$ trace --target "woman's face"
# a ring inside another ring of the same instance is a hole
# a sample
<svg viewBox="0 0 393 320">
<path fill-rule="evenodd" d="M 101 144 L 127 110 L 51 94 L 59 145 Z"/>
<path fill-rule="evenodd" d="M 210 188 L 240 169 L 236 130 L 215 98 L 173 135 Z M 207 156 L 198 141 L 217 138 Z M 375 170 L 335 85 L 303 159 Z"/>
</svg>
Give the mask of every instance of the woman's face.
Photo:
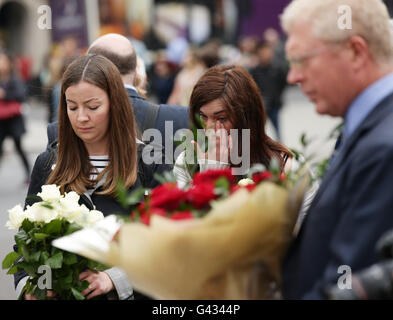
<svg viewBox="0 0 393 320">
<path fill-rule="evenodd" d="M 202 106 L 199 111 L 200 118 L 204 124 L 207 129 L 214 129 L 218 128 L 222 125 L 228 133 L 230 129 L 234 129 L 233 125 L 229 119 L 228 111 L 225 106 L 220 100 L 216 99 Z"/>
<path fill-rule="evenodd" d="M 88 151 L 89 155 L 107 155 L 109 151 L 109 145 L 108 130 L 110 118 L 110 107 L 109 98 L 106 92 L 97 86 L 84 81 L 82 81 L 77 84 L 68 87 L 65 93 L 67 108 L 67 114 L 73 129 L 76 134 L 84 143 Z"/>
</svg>

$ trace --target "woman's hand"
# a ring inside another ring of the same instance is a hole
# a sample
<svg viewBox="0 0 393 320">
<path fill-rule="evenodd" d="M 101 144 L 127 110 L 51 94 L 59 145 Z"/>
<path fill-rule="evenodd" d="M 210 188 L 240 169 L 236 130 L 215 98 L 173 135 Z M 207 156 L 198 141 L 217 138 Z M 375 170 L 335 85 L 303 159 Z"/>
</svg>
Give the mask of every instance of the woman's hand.
<svg viewBox="0 0 393 320">
<path fill-rule="evenodd" d="M 81 292 L 88 300 L 96 296 L 102 295 L 107 293 L 114 289 L 114 285 L 111 279 L 107 273 L 103 272 L 95 272 L 91 270 L 86 271 L 81 273 L 78 280 L 82 281 L 86 280 L 90 283 L 88 288 Z"/>
<path fill-rule="evenodd" d="M 24 300 L 37 300 L 35 296 L 32 294 L 30 294 L 24 293 L 23 298 L 24 296 Z M 48 289 L 47 294 L 47 298 L 54 298 L 56 294 L 52 291 L 49 291 Z"/>
<path fill-rule="evenodd" d="M 198 155 L 198 159 L 215 160 L 224 163 L 229 163 L 229 159 L 230 151 L 232 147 L 232 141 L 231 137 L 226 130 L 221 122 L 217 121 L 214 129 L 206 129 L 205 133 L 208 139 L 208 144 L 207 153 L 203 152 L 197 142 L 192 141 L 197 150 Z"/>
</svg>

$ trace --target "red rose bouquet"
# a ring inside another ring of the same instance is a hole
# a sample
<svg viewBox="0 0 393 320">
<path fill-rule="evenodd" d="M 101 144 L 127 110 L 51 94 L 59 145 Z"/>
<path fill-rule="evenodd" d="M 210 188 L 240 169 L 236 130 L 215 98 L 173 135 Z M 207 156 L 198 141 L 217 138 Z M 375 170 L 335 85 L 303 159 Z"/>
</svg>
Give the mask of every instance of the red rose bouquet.
<svg viewBox="0 0 393 320">
<path fill-rule="evenodd" d="M 185 190 L 179 189 L 175 182 L 167 182 L 154 189 L 131 215 L 132 223 L 124 224 L 106 256 L 105 262 L 121 267 L 126 271 L 136 290 L 159 299 L 257 299 L 276 298 L 280 282 L 280 269 L 282 257 L 289 243 L 306 186 L 308 185 L 306 176 L 285 176 L 277 171 L 263 171 L 251 173 L 247 179 L 240 180 L 232 174 L 230 169 L 224 170 L 212 170 L 195 174 L 189 189 Z"/>
<path fill-rule="evenodd" d="M 86 232 L 62 239 L 62 250 L 72 249 L 76 240 L 81 249 L 76 252 L 88 257 L 101 257 L 102 262 L 119 267 L 126 271 L 133 286 L 136 290 L 157 299 L 266 299 L 276 298 L 279 291 L 282 259 L 292 237 L 300 206 L 309 183 L 309 176 L 299 171 L 282 175 L 279 170 L 251 170 L 247 179 L 240 180 L 228 170 L 212 170 L 195 174 L 190 187 L 186 190 L 179 189 L 175 183 L 167 182 L 153 189 L 145 199 L 131 214 L 131 222 L 122 224 L 115 241 L 108 242 L 100 249 Z M 136 203 L 142 193 L 125 197 L 129 203 Z"/>
<path fill-rule="evenodd" d="M 283 183 L 286 179 L 285 175 L 281 174 L 275 174 L 270 171 L 263 171 L 251 174 L 249 178 L 238 181 L 238 177 L 232 174 L 232 169 L 209 170 L 201 173 L 196 173 L 193 178 L 190 188 L 186 190 L 180 189 L 175 182 L 167 182 L 151 190 L 150 195 L 131 214 L 132 221 L 139 221 L 149 226 L 151 217 L 155 215 L 166 217 L 172 220 L 182 220 L 187 219 L 200 218 L 207 214 L 211 208 L 213 201 L 227 197 L 240 189 L 244 188 L 251 192 L 257 185 L 263 181 L 272 181 L 278 184 Z"/>
</svg>

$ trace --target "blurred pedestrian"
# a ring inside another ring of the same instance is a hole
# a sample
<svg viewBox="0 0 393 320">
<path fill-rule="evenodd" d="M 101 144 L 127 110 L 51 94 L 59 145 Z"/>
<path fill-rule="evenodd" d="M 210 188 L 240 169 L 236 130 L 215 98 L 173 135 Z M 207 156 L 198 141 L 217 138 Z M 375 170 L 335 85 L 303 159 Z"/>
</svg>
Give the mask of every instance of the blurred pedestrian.
<svg viewBox="0 0 393 320">
<path fill-rule="evenodd" d="M 166 103 L 173 89 L 174 83 L 176 76 L 177 66 L 169 61 L 166 57 L 164 52 L 159 52 L 156 57 L 155 61 L 153 65 L 152 75 L 150 81 L 152 92 L 156 97 L 159 103 Z"/>
<path fill-rule="evenodd" d="M 283 65 L 274 62 L 274 51 L 271 45 L 268 42 L 264 41 L 259 43 L 256 50 L 256 54 L 258 59 L 258 65 L 250 70 L 250 72 L 257 84 L 261 92 L 266 110 L 267 114 L 273 125 L 275 130 L 277 139 L 281 139 L 279 123 L 279 113 L 282 106 L 282 95 L 287 83 L 286 80 L 286 70 Z"/>
<path fill-rule="evenodd" d="M 0 160 L 2 160 L 3 152 L 3 143 L 6 137 L 9 136 L 13 139 L 16 150 L 22 161 L 25 172 L 25 182 L 29 184 L 30 176 L 30 165 L 26 153 L 23 149 L 21 139 L 23 134 L 26 132 L 24 120 L 22 113 L 22 102 L 25 100 L 26 90 L 24 83 L 15 75 L 12 63 L 12 58 L 4 52 L 0 52 Z"/>
</svg>

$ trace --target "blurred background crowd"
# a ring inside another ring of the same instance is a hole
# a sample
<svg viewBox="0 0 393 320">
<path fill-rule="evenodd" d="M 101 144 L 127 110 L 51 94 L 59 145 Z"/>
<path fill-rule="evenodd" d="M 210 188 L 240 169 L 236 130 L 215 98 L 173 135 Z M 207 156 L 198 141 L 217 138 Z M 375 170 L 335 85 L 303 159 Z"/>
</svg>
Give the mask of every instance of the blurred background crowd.
<svg viewBox="0 0 393 320">
<path fill-rule="evenodd" d="M 303 129 L 316 134 L 323 128 L 337 126 L 337 120 L 316 115 L 311 105 L 296 87 L 289 91 L 286 80 L 288 69 L 284 51 L 285 39 L 279 25 L 279 16 L 291 0 L 86 0 L 0 0 L 0 104 L 3 97 L 1 88 L 7 87 L 12 79 L 15 92 L 23 107 L 18 123 L 8 124 L 0 118 L 0 225 L 4 225 L 8 209 L 24 199 L 27 189 L 21 188 L 19 177 L 27 185 L 29 171 L 37 154 L 45 149 L 46 141 L 46 124 L 56 120 L 62 75 L 67 66 L 77 57 L 85 53 L 90 44 L 99 36 L 109 33 L 118 33 L 124 35 L 132 42 L 138 56 L 138 78 L 136 86 L 140 94 L 153 102 L 187 107 L 193 86 L 206 69 L 217 64 L 235 64 L 245 67 L 253 76 L 261 91 L 269 120 L 269 129 L 273 138 L 280 140 L 290 147 L 294 147 Z M 3 271 L 0 275 L 0 298 L 9 298 L 12 286 L 10 278 Z M 1 233 L 0 244 L 0 255 L 9 250 L 12 239 L 11 233 Z M 391 16 L 393 12 L 393 0 L 385 0 Z M 23 168 L 18 159 L 14 165 L 14 152 L 22 160 Z M 7 137 L 13 138 L 14 146 L 9 145 Z M 280 113 L 285 107 L 287 113 L 284 118 Z M 21 141 L 21 137 L 26 132 L 27 140 Z"/>
<path fill-rule="evenodd" d="M 278 111 L 282 103 L 281 96 L 286 84 L 285 80 L 287 69 L 284 51 L 284 44 L 278 25 L 278 15 L 289 1 L 285 0 L 266 1 L 260 0 L 189 0 L 179 1 L 147 0 L 143 1 L 129 0 L 76 0 L 20 1 L 0 1 L 0 46 L 13 56 L 12 61 L 21 79 L 27 86 L 27 99 L 35 99 L 47 106 L 47 122 L 55 120 L 61 77 L 68 64 L 76 57 L 84 53 L 91 42 L 99 36 L 108 33 L 119 33 L 128 37 L 133 44 L 139 58 L 139 89 L 155 102 L 187 106 L 192 87 L 206 69 L 216 64 L 224 63 L 238 64 L 248 69 L 264 92 L 265 104 L 278 135 Z M 46 19 L 47 12 L 44 6 L 49 6 L 50 19 Z M 37 23 L 40 18 L 42 24 L 40 28 Z"/>
</svg>

